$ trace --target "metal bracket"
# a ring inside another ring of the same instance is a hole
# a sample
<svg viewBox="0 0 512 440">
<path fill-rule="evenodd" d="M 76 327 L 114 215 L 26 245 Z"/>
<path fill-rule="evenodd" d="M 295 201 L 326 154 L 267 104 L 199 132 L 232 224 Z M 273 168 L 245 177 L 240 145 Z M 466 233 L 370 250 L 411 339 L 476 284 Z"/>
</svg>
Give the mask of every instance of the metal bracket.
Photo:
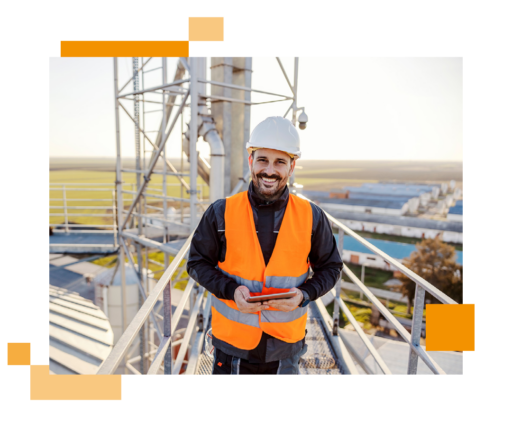
<svg viewBox="0 0 512 440">
<path fill-rule="evenodd" d="M 195 195 L 199 193 L 197 192 L 199 191 L 195 190 L 190 189 L 190 190 L 185 191 L 188 193 L 186 194 Z"/>
<path fill-rule="evenodd" d="M 228 67 L 232 67 L 234 72 L 245 71 L 253 72 L 253 70 L 244 68 L 241 68 L 231 64 L 224 63 L 220 63 L 210 67 L 210 69 L 212 69 L 218 67 L 226 66 Z"/>
<path fill-rule="evenodd" d="M 339 319 L 338 318 L 334 318 L 336 319 L 333 319 L 333 323 L 332 334 L 335 336 L 339 335 L 338 334 L 339 323 Z"/>
<path fill-rule="evenodd" d="M 198 331 L 201 332 L 204 330 L 204 318 L 203 313 L 199 313 L 197 319 L 197 324 L 199 328 Z"/>
</svg>

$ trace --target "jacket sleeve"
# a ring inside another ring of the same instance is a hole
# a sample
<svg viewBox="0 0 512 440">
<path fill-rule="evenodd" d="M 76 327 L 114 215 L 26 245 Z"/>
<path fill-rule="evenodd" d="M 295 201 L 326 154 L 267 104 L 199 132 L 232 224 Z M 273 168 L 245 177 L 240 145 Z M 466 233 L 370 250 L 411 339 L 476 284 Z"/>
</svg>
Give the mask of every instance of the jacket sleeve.
<svg viewBox="0 0 512 440">
<path fill-rule="evenodd" d="M 311 204 L 313 211 L 313 230 L 311 242 L 311 250 L 309 256 L 311 267 L 314 272 L 313 276 L 297 288 L 306 292 L 312 301 L 316 300 L 328 292 L 334 287 L 340 276 L 343 265 L 332 230 L 331 226 L 324 212 L 315 204 Z"/>
<path fill-rule="evenodd" d="M 220 299 L 233 300 L 235 291 L 238 285 L 234 280 L 225 275 L 217 269 L 218 262 L 224 260 L 225 256 L 225 237 L 223 224 L 219 225 L 220 218 L 223 221 L 225 209 L 225 199 L 217 201 L 209 207 L 201 219 L 192 239 L 187 264 L 187 271 L 190 276 L 202 286 L 214 294 Z"/>
</svg>

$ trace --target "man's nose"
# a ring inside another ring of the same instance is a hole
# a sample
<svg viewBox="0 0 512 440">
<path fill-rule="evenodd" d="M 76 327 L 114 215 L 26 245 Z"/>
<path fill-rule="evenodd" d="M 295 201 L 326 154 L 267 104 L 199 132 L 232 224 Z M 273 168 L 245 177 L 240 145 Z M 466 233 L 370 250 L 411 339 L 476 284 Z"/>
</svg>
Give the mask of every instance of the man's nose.
<svg viewBox="0 0 512 440">
<path fill-rule="evenodd" d="M 270 176 L 274 174 L 276 174 L 276 172 L 274 168 L 272 163 L 269 163 L 265 169 L 266 174 L 268 174 Z"/>
</svg>

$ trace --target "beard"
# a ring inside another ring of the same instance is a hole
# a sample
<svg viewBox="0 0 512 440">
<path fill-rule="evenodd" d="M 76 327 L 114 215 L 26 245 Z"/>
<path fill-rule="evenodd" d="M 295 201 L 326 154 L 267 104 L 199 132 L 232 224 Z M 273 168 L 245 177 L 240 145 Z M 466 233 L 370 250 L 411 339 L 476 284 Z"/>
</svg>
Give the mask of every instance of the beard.
<svg viewBox="0 0 512 440">
<path fill-rule="evenodd" d="M 263 199 L 267 201 L 272 201 L 277 199 L 282 193 L 287 183 L 288 179 L 282 177 L 277 174 L 271 175 L 264 173 L 260 173 L 258 174 L 252 173 L 252 180 L 256 193 Z M 275 183 L 271 184 L 264 182 L 263 178 L 268 179 L 275 179 Z"/>
</svg>

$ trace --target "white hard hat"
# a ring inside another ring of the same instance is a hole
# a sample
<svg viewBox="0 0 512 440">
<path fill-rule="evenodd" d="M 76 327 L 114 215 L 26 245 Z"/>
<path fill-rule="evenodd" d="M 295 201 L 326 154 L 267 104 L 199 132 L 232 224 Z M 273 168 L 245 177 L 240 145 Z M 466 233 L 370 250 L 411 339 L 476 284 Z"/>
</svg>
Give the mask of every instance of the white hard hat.
<svg viewBox="0 0 512 440">
<path fill-rule="evenodd" d="M 247 149 L 250 155 L 253 150 L 260 148 L 272 149 L 286 152 L 291 156 L 299 159 L 301 155 L 300 148 L 300 140 L 298 131 L 289 120 L 278 116 L 273 116 L 267 118 L 256 126 L 252 132 L 249 141 L 246 145 Z"/>
</svg>

